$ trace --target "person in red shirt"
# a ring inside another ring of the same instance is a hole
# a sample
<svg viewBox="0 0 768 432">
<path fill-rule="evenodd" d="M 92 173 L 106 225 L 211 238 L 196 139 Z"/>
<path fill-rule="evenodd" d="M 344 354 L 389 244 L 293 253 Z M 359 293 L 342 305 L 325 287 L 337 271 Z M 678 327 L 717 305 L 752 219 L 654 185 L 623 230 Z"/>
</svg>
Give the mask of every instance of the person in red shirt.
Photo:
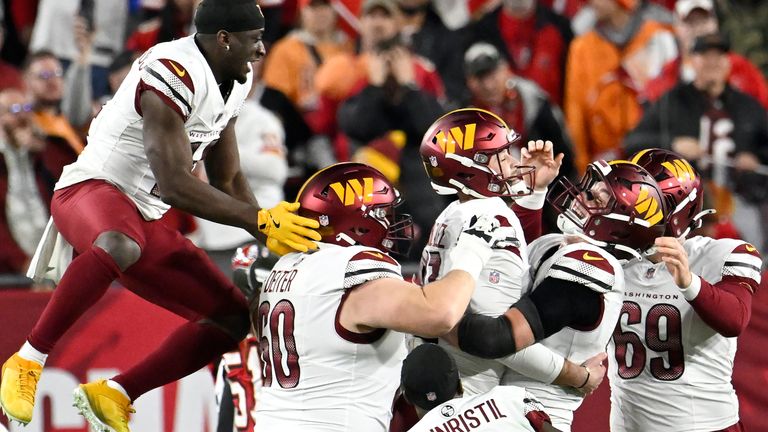
<svg viewBox="0 0 768 432">
<path fill-rule="evenodd" d="M 471 26 L 472 38 L 473 42 L 484 41 L 492 43 L 507 57 L 512 70 L 518 75 L 536 82 L 548 95 L 554 104 L 562 105 L 565 64 L 568 47 L 573 36 L 568 20 L 531 0 L 503 0 L 502 4 Z"/>
<path fill-rule="evenodd" d="M 719 25 L 712 0 L 681 0 L 676 4 L 674 30 L 680 49 L 680 56 L 666 64 L 658 77 L 648 82 L 640 97 L 644 103 L 653 103 L 680 81 L 691 82 L 694 78 L 694 73 L 691 64 L 691 48 L 695 38 L 704 35 L 717 32 Z M 757 99 L 764 107 L 768 108 L 768 85 L 765 78 L 757 67 L 742 55 L 730 52 L 728 56 L 731 66 L 728 82 L 731 86 Z"/>
</svg>

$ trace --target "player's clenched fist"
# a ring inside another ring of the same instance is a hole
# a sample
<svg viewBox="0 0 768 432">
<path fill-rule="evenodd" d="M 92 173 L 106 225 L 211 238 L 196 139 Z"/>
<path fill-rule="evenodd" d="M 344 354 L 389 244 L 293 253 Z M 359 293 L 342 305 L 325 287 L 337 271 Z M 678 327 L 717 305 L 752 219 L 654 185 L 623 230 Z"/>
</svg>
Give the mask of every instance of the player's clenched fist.
<svg viewBox="0 0 768 432">
<path fill-rule="evenodd" d="M 465 226 L 450 254 L 452 265 L 452 270 L 464 270 L 477 279 L 485 264 L 490 258 L 494 249 L 520 245 L 515 236 L 514 228 L 508 227 L 502 227 L 496 218 L 488 215 L 480 216 L 473 216 Z"/>
<path fill-rule="evenodd" d="M 299 207 L 299 203 L 289 203 L 284 201 L 270 209 L 263 209 L 258 212 L 258 230 L 268 237 L 268 246 L 271 242 L 276 247 L 275 242 L 284 247 L 279 250 L 284 253 L 292 251 L 304 252 L 317 249 L 316 241 L 321 239 L 320 234 L 313 229 L 319 227 L 318 221 L 306 218 L 295 214 Z"/>
</svg>

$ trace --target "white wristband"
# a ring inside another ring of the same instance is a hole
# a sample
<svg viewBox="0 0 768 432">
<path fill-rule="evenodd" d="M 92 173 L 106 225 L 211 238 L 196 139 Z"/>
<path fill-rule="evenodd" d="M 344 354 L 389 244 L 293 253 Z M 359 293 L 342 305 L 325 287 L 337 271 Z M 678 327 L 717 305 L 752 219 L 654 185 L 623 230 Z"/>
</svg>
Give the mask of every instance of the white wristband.
<svg viewBox="0 0 768 432">
<path fill-rule="evenodd" d="M 519 205 L 521 207 L 531 210 L 538 210 L 543 208 L 545 203 L 548 189 L 546 188 L 540 190 L 534 190 L 532 194 L 527 196 L 522 197 L 515 200 L 515 204 Z"/>
<path fill-rule="evenodd" d="M 685 288 L 681 288 L 680 290 L 684 298 L 689 302 L 694 300 L 698 295 L 700 291 L 701 287 L 701 280 L 699 276 L 692 273 L 691 283 Z"/>
</svg>

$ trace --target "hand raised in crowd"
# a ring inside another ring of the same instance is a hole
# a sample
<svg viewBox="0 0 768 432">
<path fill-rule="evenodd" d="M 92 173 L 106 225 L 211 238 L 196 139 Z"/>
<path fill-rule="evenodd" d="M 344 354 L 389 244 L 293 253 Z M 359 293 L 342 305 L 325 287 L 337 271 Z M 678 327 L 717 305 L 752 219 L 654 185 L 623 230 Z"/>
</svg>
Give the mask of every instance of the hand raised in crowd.
<svg viewBox="0 0 768 432">
<path fill-rule="evenodd" d="M 90 28 L 87 20 L 81 16 L 75 16 L 73 30 L 74 28 L 74 37 L 76 46 L 79 54 L 78 61 L 84 64 L 88 63 L 92 51 L 93 43 L 93 32 Z"/>
<path fill-rule="evenodd" d="M 385 53 L 389 61 L 391 72 L 397 83 L 404 86 L 415 84 L 415 76 L 414 67 L 411 55 L 407 48 L 400 46 L 396 46 Z"/>
<path fill-rule="evenodd" d="M 371 85 L 379 87 L 384 85 L 385 82 L 389 73 L 388 59 L 384 52 L 375 51 L 370 53 L 367 62 L 368 80 Z"/>
<path fill-rule="evenodd" d="M 676 284 L 679 288 L 684 289 L 690 286 L 692 279 L 692 275 L 689 266 L 687 253 L 679 240 L 673 237 L 660 237 L 655 240 L 655 244 L 657 252 L 673 277 Z"/>
<path fill-rule="evenodd" d="M 757 170 L 760 166 L 760 162 L 758 158 L 753 153 L 749 152 L 740 152 L 735 155 L 734 160 L 734 167 L 739 170 L 744 171 L 753 171 Z"/>
<path fill-rule="evenodd" d="M 536 167 L 534 189 L 539 190 L 546 189 L 551 182 L 557 177 L 564 157 L 563 152 L 554 157 L 553 152 L 553 143 L 550 141 L 537 140 L 535 141 L 529 141 L 527 147 L 521 148 L 521 165 L 528 165 Z"/>
<path fill-rule="evenodd" d="M 693 137 L 681 136 L 674 139 L 671 145 L 673 151 L 679 154 L 689 161 L 694 161 L 699 159 L 702 155 L 702 150 L 697 139 Z"/>
</svg>

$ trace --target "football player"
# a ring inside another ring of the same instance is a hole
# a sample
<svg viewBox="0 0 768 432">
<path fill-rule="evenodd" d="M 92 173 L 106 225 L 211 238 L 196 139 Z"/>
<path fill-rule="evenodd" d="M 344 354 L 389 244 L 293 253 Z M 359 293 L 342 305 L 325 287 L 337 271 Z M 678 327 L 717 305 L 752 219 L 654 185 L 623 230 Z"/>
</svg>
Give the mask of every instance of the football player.
<svg viewBox="0 0 768 432">
<path fill-rule="evenodd" d="M 529 248 L 532 284 L 517 306 L 531 328 L 534 339 L 558 354 L 579 363 L 600 353 L 605 358 L 604 352 L 620 312 L 624 287 L 624 277 L 619 259 L 634 259 L 653 246 L 654 239 L 664 233 L 663 196 L 652 176 L 636 164 L 624 161 L 605 162 L 599 161 L 589 165 L 586 174 L 577 186 L 562 178 L 551 190 L 549 200 L 558 216 L 558 225 L 563 234 L 550 234 L 533 241 Z M 546 385 L 509 370 L 504 376 L 503 383 L 524 387 L 540 401 L 558 429 L 570 432 L 574 411 L 578 409 L 583 399 L 581 395 L 560 387 Z M 588 373 L 605 374 L 602 364 L 597 368 L 587 365 Z M 522 323 L 517 316 L 511 323 Z"/>
<path fill-rule="evenodd" d="M 254 325 L 260 340 L 263 384 L 256 409 L 256 423 L 259 430 L 322 431 L 386 431 L 389 424 L 393 402 L 399 381 L 400 365 L 406 353 L 404 332 L 436 337 L 448 332 L 462 316 L 474 291 L 475 281 L 496 247 L 504 247 L 512 241 L 496 219 L 481 215 L 469 221 L 452 251 L 445 277 L 422 287 L 403 281 L 399 264 L 388 253 L 405 250 L 412 237 L 412 222 L 407 215 L 397 214 L 400 195 L 382 173 L 362 163 L 341 163 L 319 171 L 304 184 L 296 200 L 301 206 L 300 214 L 319 222 L 322 239 L 316 252 L 287 254 L 278 261 L 262 286 Z"/>
<path fill-rule="evenodd" d="M 412 350 L 403 362 L 401 377 L 401 388 L 406 397 L 416 408 L 420 421 L 411 428 L 408 432 L 463 431 L 492 432 L 519 431 L 536 432 L 557 432 L 539 401 L 523 388 L 514 386 L 498 386 L 485 393 L 473 396 L 465 395 L 455 361 L 445 350 L 435 344 L 425 343 Z"/>
<path fill-rule="evenodd" d="M 171 206 L 203 218 L 241 228 L 281 250 L 315 248 L 317 222 L 294 215 L 297 205 L 284 202 L 269 210 L 260 208 L 241 171 L 234 128 L 238 112 L 252 85 L 251 63 L 264 57 L 264 16 L 253 0 L 203 0 L 195 13 L 196 34 L 153 47 L 136 61 L 112 100 L 108 102 L 90 126 L 88 144 L 76 162 L 66 167 L 55 189 L 51 207 L 52 218 L 59 233 L 76 251 L 52 298 L 21 349 L 2 366 L 0 405 L 10 419 L 26 424 L 32 420 L 37 386 L 45 360 L 65 332 L 102 296 L 115 279 L 141 297 L 188 319 L 152 355 L 113 378 L 82 385 L 75 390 L 75 406 L 96 430 L 127 432 L 132 401 L 151 390 L 187 376 L 234 348 L 246 334 L 250 323 L 245 298 L 201 250 L 175 230 L 168 229 L 159 220 Z M 42 256 L 54 234 L 41 241 L 34 268 L 45 273 L 49 260 Z M 199 180 L 191 171 L 204 158 L 210 184 Z"/>
<path fill-rule="evenodd" d="M 445 209 L 436 220 L 427 245 L 422 254 L 420 277 L 425 282 L 440 280 L 453 266 L 450 255 L 468 221 L 480 214 L 493 217 L 513 240 L 496 250 L 477 280 L 478 287 L 470 303 L 470 311 L 496 316 L 504 313 L 520 296 L 528 271 L 527 242 L 517 212 L 527 212 L 532 222 L 526 232 L 537 230 L 529 228 L 542 220 L 540 212 L 548 185 L 558 173 L 562 155 L 553 159 L 551 142 L 532 142 L 521 151 L 517 151 L 518 134 L 494 113 L 475 108 L 454 110 L 436 120 L 424 136 L 420 149 L 423 162 L 434 189 L 439 194 L 455 194 L 459 197 Z M 575 386 L 581 385 L 587 376 L 586 370 L 539 346 L 501 361 L 480 359 L 440 342 L 456 360 L 467 394 L 478 394 L 487 392 L 499 384 L 506 367 L 512 367 L 543 382 Z M 596 373 L 588 385 L 591 391 L 600 380 Z M 514 211 L 508 204 L 514 201 Z"/>
<path fill-rule="evenodd" d="M 738 400 L 731 381 L 737 338 L 749 323 L 752 297 L 760 284 L 762 259 L 755 247 L 741 240 L 691 236 L 693 230 L 701 225 L 701 218 L 710 211 L 702 211 L 704 193 L 700 176 L 687 160 L 669 150 L 651 149 L 638 152 L 631 160 L 647 169 L 658 181 L 671 209 L 664 237 L 656 240 L 656 253 L 640 261 L 629 261 L 624 267 L 626 286 L 622 310 L 609 349 L 612 360 L 609 365 L 609 378 L 611 386 L 611 430 L 615 432 L 642 431 L 744 431 L 739 419 Z"/>
</svg>

